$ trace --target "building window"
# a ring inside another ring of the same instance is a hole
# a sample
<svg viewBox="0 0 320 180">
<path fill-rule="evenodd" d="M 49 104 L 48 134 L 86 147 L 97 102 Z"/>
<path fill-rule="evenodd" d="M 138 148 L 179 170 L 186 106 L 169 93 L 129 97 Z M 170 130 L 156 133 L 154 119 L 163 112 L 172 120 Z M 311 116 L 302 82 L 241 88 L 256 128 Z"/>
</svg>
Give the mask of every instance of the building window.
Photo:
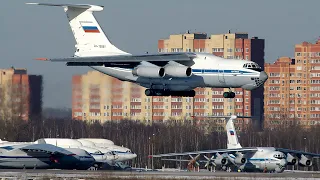
<svg viewBox="0 0 320 180">
<path fill-rule="evenodd" d="M 174 52 L 183 52 L 183 49 L 181 48 L 171 48 L 171 51 Z"/>
</svg>

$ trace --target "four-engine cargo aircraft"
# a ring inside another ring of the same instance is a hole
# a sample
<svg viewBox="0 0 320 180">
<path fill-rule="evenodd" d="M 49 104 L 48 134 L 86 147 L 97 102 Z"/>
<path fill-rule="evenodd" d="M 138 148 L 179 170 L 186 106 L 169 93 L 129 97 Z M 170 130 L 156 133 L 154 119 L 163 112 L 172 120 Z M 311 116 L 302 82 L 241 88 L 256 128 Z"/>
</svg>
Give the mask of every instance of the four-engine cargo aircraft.
<svg viewBox="0 0 320 180">
<path fill-rule="evenodd" d="M 236 167 L 242 171 L 254 171 L 277 172 L 283 172 L 287 164 L 289 165 L 312 166 L 312 158 L 316 157 L 319 158 L 320 154 L 305 152 L 294 150 L 280 148 L 270 147 L 247 147 L 243 148 L 240 144 L 237 136 L 233 121 L 238 117 L 233 115 L 231 116 L 226 116 L 222 117 L 212 116 L 212 118 L 229 118 L 227 121 L 226 128 L 228 140 L 227 149 L 209 150 L 197 151 L 193 152 L 173 153 L 154 155 L 150 155 L 150 157 L 156 157 L 167 158 L 161 160 L 174 161 L 185 161 L 190 162 L 190 160 L 170 159 L 165 157 L 180 156 L 188 156 L 192 158 L 191 162 L 201 163 L 205 163 L 205 167 L 212 166 L 220 166 L 224 169 L 232 165 L 236 166 Z M 250 118 L 243 116 L 237 116 L 240 118 Z M 205 160 L 200 160 L 202 154 Z M 212 157 L 208 158 L 208 154 L 212 155 Z"/>
<path fill-rule="evenodd" d="M 69 21 L 69 23 L 76 41 L 76 49 L 73 57 L 59 58 L 38 58 L 38 60 L 43 60 L 55 62 L 65 62 L 67 66 L 88 66 L 107 75 L 111 76 L 123 81 L 127 81 L 135 83 L 146 88 L 145 93 L 148 96 L 187 96 L 191 97 L 195 96 L 194 88 L 201 87 L 224 88 L 229 88 L 228 92 L 224 92 L 223 98 L 234 98 L 235 94 L 230 88 L 242 88 L 248 90 L 253 90 L 264 84 L 268 77 L 267 75 L 257 63 L 247 60 L 225 59 L 209 53 L 178 52 L 170 53 L 148 54 L 135 55 L 122 51 L 111 43 L 94 17 L 93 12 L 102 11 L 105 7 L 96 5 L 82 4 L 62 4 L 40 3 L 26 3 L 31 4 L 49 6 L 58 6 L 63 7 Z"/>
<path fill-rule="evenodd" d="M 91 138 L 81 139 L 80 139 L 58 138 L 43 138 L 35 141 L 36 144 L 49 144 L 57 146 L 63 148 L 78 148 L 86 151 L 91 155 L 92 155 L 96 162 L 95 161 L 94 167 L 97 167 L 98 169 L 102 169 L 106 166 L 113 166 L 117 163 L 119 162 L 123 162 L 131 160 L 137 157 L 137 155 L 136 154 L 131 152 L 131 150 L 127 148 L 114 145 L 111 145 L 107 147 L 102 147 L 96 146 L 93 142 L 89 141 L 90 139 Z M 102 138 L 101 141 L 103 140 Z"/>
<path fill-rule="evenodd" d="M 86 170 L 92 166 L 95 162 L 92 156 L 85 151 L 80 149 L 75 149 L 71 148 L 67 149 L 60 148 L 49 144 L 33 144 L 23 143 L 9 144 L 5 143 L 0 145 L 0 168 L 19 169 L 69 169 Z"/>
</svg>

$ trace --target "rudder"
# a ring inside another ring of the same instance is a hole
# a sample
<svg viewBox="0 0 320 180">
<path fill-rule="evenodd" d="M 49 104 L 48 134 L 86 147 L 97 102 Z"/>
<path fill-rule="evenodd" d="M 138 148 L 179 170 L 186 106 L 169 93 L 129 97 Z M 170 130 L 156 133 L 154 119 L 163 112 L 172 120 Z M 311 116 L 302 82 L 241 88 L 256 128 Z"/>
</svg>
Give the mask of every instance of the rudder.
<svg viewBox="0 0 320 180">
<path fill-rule="evenodd" d="M 60 4 L 38 3 L 27 3 L 32 4 L 48 6 L 58 6 L 63 7 L 68 19 L 70 27 L 76 41 L 76 46 L 75 44 L 76 49 L 75 56 L 83 57 L 88 56 L 104 56 L 113 55 L 130 54 L 123 51 L 114 46 L 109 40 L 103 31 L 93 14 L 93 12 L 100 11 L 104 10 L 103 6 L 92 5 L 82 4 Z"/>
<path fill-rule="evenodd" d="M 236 119 L 236 116 L 232 116 L 227 120 L 226 127 L 228 141 L 227 148 L 230 149 L 238 148 L 242 148 L 242 147 L 239 142 L 238 139 L 234 125 L 234 124 L 233 120 Z"/>
</svg>

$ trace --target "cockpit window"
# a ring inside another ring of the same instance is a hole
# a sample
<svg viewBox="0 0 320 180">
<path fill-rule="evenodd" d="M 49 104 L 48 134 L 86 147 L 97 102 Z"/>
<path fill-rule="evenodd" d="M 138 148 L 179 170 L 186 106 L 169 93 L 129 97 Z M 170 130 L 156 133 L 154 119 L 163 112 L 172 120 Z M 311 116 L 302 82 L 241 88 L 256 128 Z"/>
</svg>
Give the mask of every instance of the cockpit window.
<svg viewBox="0 0 320 180">
<path fill-rule="evenodd" d="M 285 158 L 283 154 L 274 154 L 274 157 L 278 159 L 282 159 Z"/>
<path fill-rule="evenodd" d="M 249 62 L 251 63 L 247 63 L 242 66 L 245 68 L 250 69 L 261 72 L 262 71 L 261 67 L 257 64 L 253 62 Z"/>
</svg>

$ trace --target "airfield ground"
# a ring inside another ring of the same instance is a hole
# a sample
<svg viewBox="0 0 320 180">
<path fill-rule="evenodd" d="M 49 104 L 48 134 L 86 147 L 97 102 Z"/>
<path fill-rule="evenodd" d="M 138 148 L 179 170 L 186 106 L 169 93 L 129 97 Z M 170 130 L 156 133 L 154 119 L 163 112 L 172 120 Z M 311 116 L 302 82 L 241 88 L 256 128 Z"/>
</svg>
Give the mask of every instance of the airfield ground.
<svg viewBox="0 0 320 180">
<path fill-rule="evenodd" d="M 137 180 L 141 179 L 150 180 L 177 180 L 200 179 L 208 180 L 211 179 L 226 180 L 230 179 L 245 180 L 266 180 L 276 179 L 283 180 L 303 180 L 320 179 L 320 172 L 294 172 L 272 173 L 253 173 L 221 172 L 220 171 L 214 172 L 166 172 L 158 171 L 142 172 L 108 171 L 80 171 L 72 170 L 68 171 L 64 170 L 5 170 L 1 169 L 0 172 L 0 179 L 16 179 L 23 180 L 48 179 L 56 180 L 54 179 L 76 180 L 89 180 L 93 179 L 104 180 Z"/>
</svg>

